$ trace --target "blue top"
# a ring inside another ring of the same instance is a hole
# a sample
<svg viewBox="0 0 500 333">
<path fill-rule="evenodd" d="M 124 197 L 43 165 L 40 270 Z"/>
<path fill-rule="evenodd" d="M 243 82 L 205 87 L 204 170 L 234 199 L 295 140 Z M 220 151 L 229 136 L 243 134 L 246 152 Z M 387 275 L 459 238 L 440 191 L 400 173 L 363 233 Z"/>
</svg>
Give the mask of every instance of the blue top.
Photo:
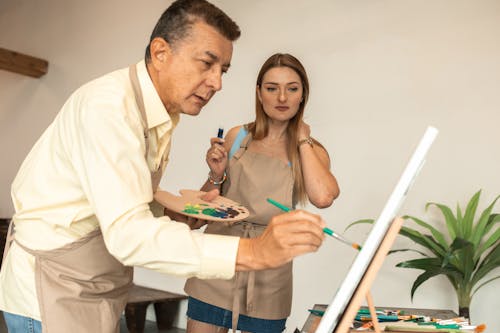
<svg viewBox="0 0 500 333">
<path fill-rule="evenodd" d="M 244 138 L 247 136 L 248 132 L 245 128 L 245 126 L 242 126 L 239 131 L 236 137 L 230 150 L 228 159 L 231 159 L 232 157 L 240 147 L 240 145 Z"/>
</svg>

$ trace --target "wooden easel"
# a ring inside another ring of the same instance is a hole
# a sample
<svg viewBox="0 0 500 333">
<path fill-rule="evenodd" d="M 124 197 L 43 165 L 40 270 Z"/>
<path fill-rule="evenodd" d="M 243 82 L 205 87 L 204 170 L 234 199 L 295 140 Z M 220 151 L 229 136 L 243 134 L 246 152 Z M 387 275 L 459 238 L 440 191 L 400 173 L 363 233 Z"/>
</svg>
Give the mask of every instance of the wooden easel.
<svg viewBox="0 0 500 333">
<path fill-rule="evenodd" d="M 351 299 L 339 323 L 336 327 L 333 333 L 347 333 L 351 332 L 350 327 L 364 299 L 366 298 L 373 324 L 373 327 L 376 333 L 380 333 L 381 331 L 372 297 L 370 292 L 370 288 L 376 276 L 382 265 L 384 260 L 392 246 L 401 228 L 404 221 L 401 217 L 396 217 L 393 221 L 372 260 Z M 317 317 L 317 319 L 311 326 L 309 333 L 315 332 L 322 317 Z"/>
<path fill-rule="evenodd" d="M 376 311 L 370 291 L 370 288 L 373 282 L 396 238 L 401 228 L 404 221 L 401 217 L 396 217 L 393 221 L 365 273 L 359 284 L 340 321 L 333 333 L 347 333 L 350 331 L 350 327 L 364 299 L 366 298 L 373 324 L 374 329 L 376 333 L 380 333 L 381 332 L 379 323 L 376 315 Z"/>
</svg>

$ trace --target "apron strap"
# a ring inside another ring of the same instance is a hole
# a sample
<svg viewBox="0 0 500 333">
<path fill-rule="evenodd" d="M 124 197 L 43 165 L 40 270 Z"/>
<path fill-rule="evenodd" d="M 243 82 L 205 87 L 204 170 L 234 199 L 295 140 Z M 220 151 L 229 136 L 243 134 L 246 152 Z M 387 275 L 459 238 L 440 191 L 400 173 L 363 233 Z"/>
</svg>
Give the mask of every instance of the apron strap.
<svg viewBox="0 0 500 333">
<path fill-rule="evenodd" d="M 240 313 L 240 295 L 239 290 L 243 283 L 242 278 L 243 274 L 238 272 L 237 271 L 235 282 L 233 296 L 232 319 L 232 328 L 233 332 L 236 332 Z M 246 290 L 246 312 L 248 313 L 253 310 L 254 301 L 255 279 L 255 271 L 249 271 L 248 274 L 248 278 Z M 242 238 L 248 238 L 252 235 L 250 234 L 255 230 L 255 226 L 251 223 L 243 222 L 244 230 Z"/>
<path fill-rule="evenodd" d="M 138 78 L 136 65 L 129 65 L 129 75 L 135 97 L 136 103 L 140 112 L 143 127 L 145 142 L 145 158 L 147 162 L 149 148 L 149 134 L 148 121 L 143 98 L 142 92 Z M 161 162 L 156 171 L 151 172 L 151 180 L 153 192 L 156 192 L 162 177 L 162 164 Z"/>
<path fill-rule="evenodd" d="M 234 153 L 233 157 L 237 160 L 241 158 L 241 157 L 245 152 L 248 148 L 248 146 L 252 138 L 251 133 L 248 133 L 244 139 L 242 141 L 240 145 L 240 148 Z"/>
<path fill-rule="evenodd" d="M 136 103 L 139 109 L 141 117 L 143 127 L 146 149 L 146 159 L 149 149 L 149 142 L 148 137 L 149 139 L 148 128 L 148 122 L 147 115 L 145 109 L 143 97 L 140 87 L 139 81 L 137 73 L 136 65 L 130 65 L 129 70 L 129 75 L 135 97 Z"/>
</svg>

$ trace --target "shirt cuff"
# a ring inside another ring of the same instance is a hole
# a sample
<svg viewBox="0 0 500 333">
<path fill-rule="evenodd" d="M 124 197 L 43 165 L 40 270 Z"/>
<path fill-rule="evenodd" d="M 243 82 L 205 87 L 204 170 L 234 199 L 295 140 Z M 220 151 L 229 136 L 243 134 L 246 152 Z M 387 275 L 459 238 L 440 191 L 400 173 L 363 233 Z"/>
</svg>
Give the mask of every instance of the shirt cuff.
<svg viewBox="0 0 500 333">
<path fill-rule="evenodd" d="M 236 259 L 239 243 L 239 237 L 208 234 L 200 234 L 195 236 L 200 247 L 200 252 L 202 255 L 200 266 L 200 272 L 196 275 L 200 278 L 208 278 L 229 279 L 233 277 L 235 273 Z"/>
</svg>

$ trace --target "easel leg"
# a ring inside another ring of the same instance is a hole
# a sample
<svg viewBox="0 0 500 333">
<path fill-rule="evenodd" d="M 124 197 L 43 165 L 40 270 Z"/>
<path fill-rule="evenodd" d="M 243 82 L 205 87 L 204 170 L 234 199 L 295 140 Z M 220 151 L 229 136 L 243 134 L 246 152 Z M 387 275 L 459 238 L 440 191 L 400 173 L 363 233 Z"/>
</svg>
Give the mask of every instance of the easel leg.
<svg viewBox="0 0 500 333">
<path fill-rule="evenodd" d="M 380 327 L 377 316 L 375 307 L 373 301 L 373 299 L 370 292 L 368 291 L 366 294 L 366 298 L 370 313 L 372 322 L 373 322 L 373 327 L 376 333 L 380 333 L 381 332 Z"/>
</svg>

